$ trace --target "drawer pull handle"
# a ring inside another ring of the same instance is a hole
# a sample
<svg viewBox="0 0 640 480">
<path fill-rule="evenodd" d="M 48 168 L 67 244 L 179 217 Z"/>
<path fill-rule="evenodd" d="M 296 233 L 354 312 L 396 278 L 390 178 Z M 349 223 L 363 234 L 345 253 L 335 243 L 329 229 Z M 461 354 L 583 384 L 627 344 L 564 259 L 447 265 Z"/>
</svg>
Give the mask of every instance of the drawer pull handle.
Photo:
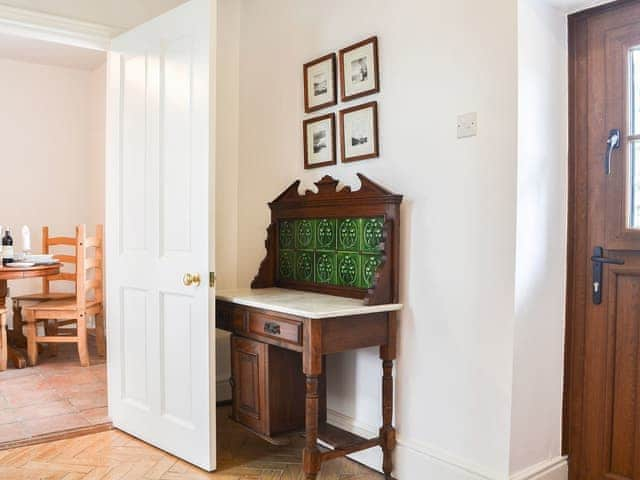
<svg viewBox="0 0 640 480">
<path fill-rule="evenodd" d="M 264 325 L 264 332 L 269 334 L 276 335 L 280 335 L 281 331 L 280 326 L 279 324 L 270 322 L 266 322 Z"/>
</svg>

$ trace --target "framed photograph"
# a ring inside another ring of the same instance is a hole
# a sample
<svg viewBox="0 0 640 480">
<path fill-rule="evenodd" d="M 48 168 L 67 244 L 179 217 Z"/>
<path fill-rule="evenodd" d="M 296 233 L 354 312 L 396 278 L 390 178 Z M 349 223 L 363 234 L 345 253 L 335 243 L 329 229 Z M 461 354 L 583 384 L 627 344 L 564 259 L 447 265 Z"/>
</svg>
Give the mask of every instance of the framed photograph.
<svg viewBox="0 0 640 480">
<path fill-rule="evenodd" d="M 350 162 L 379 157 L 378 131 L 377 108 L 377 102 L 371 102 L 340 111 L 341 145 L 342 162 Z"/>
<path fill-rule="evenodd" d="M 377 38 L 375 36 L 340 50 L 339 54 L 340 64 L 340 79 L 341 95 L 342 101 L 347 101 L 374 93 L 379 92 L 378 46 Z"/>
<path fill-rule="evenodd" d="M 336 164 L 335 119 L 335 112 L 325 115 L 309 119 L 303 121 L 304 164 L 305 169 L 316 168 Z"/>
<path fill-rule="evenodd" d="M 305 112 L 309 113 L 329 106 L 336 105 L 337 101 L 336 74 L 336 55 L 333 53 L 304 64 L 303 68 L 304 80 Z"/>
</svg>

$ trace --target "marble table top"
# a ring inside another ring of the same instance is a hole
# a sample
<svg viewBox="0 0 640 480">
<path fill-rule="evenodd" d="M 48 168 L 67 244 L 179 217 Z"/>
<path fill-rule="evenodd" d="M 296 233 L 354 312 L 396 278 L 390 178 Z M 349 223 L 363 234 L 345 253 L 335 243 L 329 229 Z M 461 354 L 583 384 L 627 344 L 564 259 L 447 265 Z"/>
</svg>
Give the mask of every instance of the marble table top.
<svg viewBox="0 0 640 480">
<path fill-rule="evenodd" d="M 250 307 L 258 308 L 313 319 L 319 319 L 382 312 L 397 311 L 402 308 L 402 304 L 365 305 L 361 299 L 354 299 L 318 293 L 297 290 L 278 288 L 252 289 L 244 289 L 222 290 L 216 293 L 216 299 Z"/>
</svg>

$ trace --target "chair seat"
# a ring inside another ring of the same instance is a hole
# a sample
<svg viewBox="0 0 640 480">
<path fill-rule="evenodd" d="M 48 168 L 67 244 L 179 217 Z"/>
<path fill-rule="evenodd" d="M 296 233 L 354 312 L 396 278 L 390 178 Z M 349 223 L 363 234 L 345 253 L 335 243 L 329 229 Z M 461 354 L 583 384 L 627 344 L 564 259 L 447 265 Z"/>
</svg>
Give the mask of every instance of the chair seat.
<svg viewBox="0 0 640 480">
<path fill-rule="evenodd" d="M 41 311 L 45 310 L 50 311 L 72 311 L 77 309 L 77 306 L 75 298 L 69 298 L 71 299 L 66 299 L 45 301 L 32 306 L 23 307 L 29 311 Z M 86 306 L 87 310 L 100 304 L 100 302 L 94 301 L 90 302 L 87 302 Z"/>
<path fill-rule="evenodd" d="M 52 292 L 46 293 L 41 292 L 41 293 L 28 294 L 15 297 L 13 297 L 13 301 L 37 301 L 42 302 L 47 301 L 60 300 L 75 299 L 75 293 L 56 292 Z"/>
</svg>

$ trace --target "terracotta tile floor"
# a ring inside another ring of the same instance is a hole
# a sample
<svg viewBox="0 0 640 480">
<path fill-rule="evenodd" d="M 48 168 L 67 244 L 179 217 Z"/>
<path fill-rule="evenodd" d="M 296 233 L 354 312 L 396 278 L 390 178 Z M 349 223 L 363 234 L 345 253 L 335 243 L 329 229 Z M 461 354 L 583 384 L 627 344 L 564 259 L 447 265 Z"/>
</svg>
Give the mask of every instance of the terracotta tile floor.
<svg viewBox="0 0 640 480">
<path fill-rule="evenodd" d="M 91 366 L 83 368 L 79 364 L 76 347 L 71 344 L 60 344 L 57 357 L 50 356 L 46 350 L 40 356 L 38 366 L 19 370 L 11 368 L 0 373 L 0 443 L 26 440 L 32 437 L 80 427 L 85 427 L 107 423 L 106 365 L 104 358 L 97 357 L 92 339 L 90 342 Z"/>
</svg>

